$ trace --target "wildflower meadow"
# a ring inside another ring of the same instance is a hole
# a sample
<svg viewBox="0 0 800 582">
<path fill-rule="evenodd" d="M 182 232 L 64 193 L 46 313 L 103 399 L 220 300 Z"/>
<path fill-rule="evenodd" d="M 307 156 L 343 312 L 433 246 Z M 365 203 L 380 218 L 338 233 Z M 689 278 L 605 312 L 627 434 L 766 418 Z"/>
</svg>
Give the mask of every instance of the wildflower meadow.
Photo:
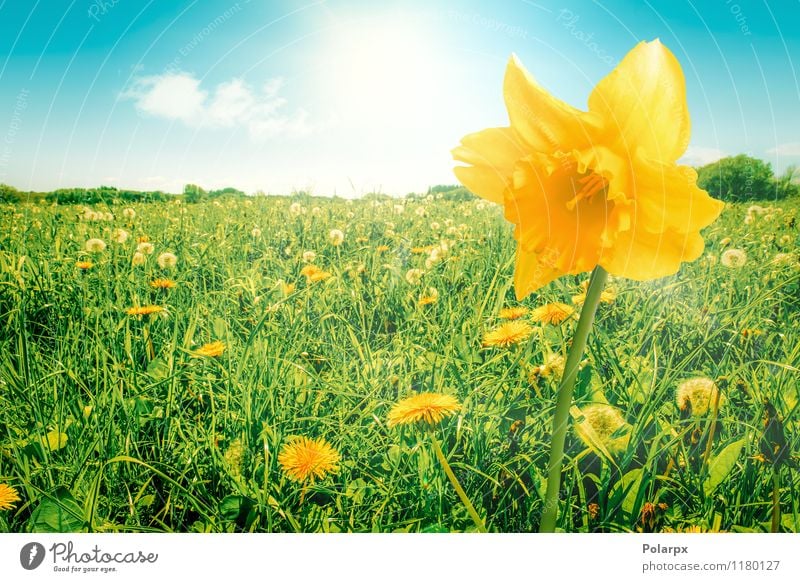
<svg viewBox="0 0 800 582">
<path fill-rule="evenodd" d="M 77 205 L 35 201 L 0 205 L 0 531 L 182 532 L 536 532 L 543 516 L 556 392 L 587 290 L 588 274 L 565 275 L 518 301 L 513 287 L 515 240 L 501 208 L 456 190 L 436 189 L 427 195 L 350 200 L 307 196 L 225 196 L 193 203 L 180 196 L 166 201 Z M 800 281 L 796 197 L 770 203 L 730 203 L 704 232 L 704 254 L 671 276 L 643 282 L 611 276 L 605 285 L 577 376 L 566 437 L 557 529 L 575 532 L 798 531 L 798 389 Z"/>
</svg>

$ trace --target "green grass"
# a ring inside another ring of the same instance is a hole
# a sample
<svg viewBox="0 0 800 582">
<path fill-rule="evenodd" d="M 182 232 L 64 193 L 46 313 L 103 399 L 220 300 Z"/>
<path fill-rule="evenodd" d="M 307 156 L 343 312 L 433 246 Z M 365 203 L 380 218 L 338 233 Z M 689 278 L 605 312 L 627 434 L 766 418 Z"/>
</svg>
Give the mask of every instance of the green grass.
<svg viewBox="0 0 800 582">
<path fill-rule="evenodd" d="M 12 510 L 0 511 L 0 531 L 466 531 L 475 527 L 439 465 L 423 430 L 386 427 L 386 414 L 395 401 L 416 391 L 445 391 L 458 397 L 464 409 L 437 427 L 437 435 L 455 473 L 490 531 L 536 531 L 542 507 L 556 378 L 530 375 L 548 354 L 564 354 L 575 323 L 539 327 L 526 343 L 506 349 L 482 348 L 482 335 L 497 324 L 499 308 L 516 304 L 512 289 L 514 240 L 498 208 L 474 202 L 408 202 L 400 215 L 392 202 L 325 200 L 309 202 L 305 214 L 290 213 L 290 199 L 259 198 L 183 205 L 170 202 L 134 205 L 136 218 L 123 218 L 122 207 L 97 208 L 115 214 L 114 222 L 78 219 L 83 207 L 0 206 L 0 444 L 0 482 L 16 487 L 22 499 Z M 770 531 L 773 467 L 759 461 L 765 400 L 777 407 L 790 451 L 799 453 L 800 267 L 796 199 L 769 205 L 777 210 L 744 224 L 747 206 L 733 205 L 705 232 L 707 253 L 718 260 L 726 237 L 749 256 L 743 268 L 731 269 L 705 258 L 684 266 L 676 276 L 645 283 L 615 279 L 616 301 L 600 306 L 577 389 L 576 405 L 605 401 L 619 408 L 632 427 L 628 449 L 610 459 L 586 446 L 569 430 L 559 527 L 569 531 L 633 531 L 697 526 L 704 530 Z M 327 438 L 341 453 L 340 472 L 305 488 L 285 478 L 277 461 L 279 450 L 293 434 Z M 677 385 L 697 375 L 716 379 L 726 397 L 704 462 L 711 419 L 683 419 L 674 399 Z M 781 531 L 800 531 L 798 472 L 785 463 L 779 485 Z M 569 302 L 588 275 L 558 280 L 522 302 L 530 308 L 553 301 Z M 334 274 L 330 279 L 308 285 L 300 274 L 306 249 L 317 252 L 315 264 Z M 147 235 L 156 248 L 144 266 L 131 267 L 137 237 Z M 449 251 L 437 264 L 425 266 L 426 254 L 412 251 L 445 240 Z M 228 347 L 219 358 L 192 358 L 193 349 L 219 339 Z M 127 308 L 151 303 L 166 307 L 166 316 L 130 317 Z M 161 271 L 155 257 L 166 250 L 179 256 L 176 269 Z M 86 239 L 104 238 L 109 248 L 91 257 L 84 251 Z M 159 276 L 173 278 L 179 286 L 169 291 L 153 290 L 148 283 Z M 416 301 L 431 286 L 439 291 L 438 302 L 421 308 Z M 408 284 L 404 274 L 413 267 L 426 270 L 419 285 Z M 327 233 L 335 227 L 346 232 L 342 246 L 330 246 Z M 115 227 L 132 234 L 124 245 L 110 242 Z M 75 261 L 90 258 L 96 265 L 84 273 L 76 268 Z M 288 297 L 280 290 L 280 280 L 297 284 Z M 653 504 L 653 521 L 641 519 L 646 503 Z"/>
</svg>

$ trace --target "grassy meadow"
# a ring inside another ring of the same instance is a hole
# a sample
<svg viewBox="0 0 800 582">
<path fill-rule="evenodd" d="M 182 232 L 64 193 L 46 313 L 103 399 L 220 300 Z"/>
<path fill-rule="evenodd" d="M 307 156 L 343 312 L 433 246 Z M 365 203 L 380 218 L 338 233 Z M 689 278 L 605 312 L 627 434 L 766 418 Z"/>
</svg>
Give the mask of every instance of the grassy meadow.
<svg viewBox="0 0 800 582">
<path fill-rule="evenodd" d="M 500 208 L 475 200 L 457 202 L 435 195 L 413 199 L 225 198 L 193 204 L 176 201 L 105 206 L 1 205 L 0 213 L 0 483 L 14 488 L 20 499 L 0 511 L 0 531 L 199 532 L 474 532 L 475 526 L 431 448 L 432 430 L 462 487 L 490 532 L 537 531 L 542 509 L 555 392 L 588 275 L 562 278 L 519 303 L 512 290 L 515 241 Z M 593 329 L 578 381 L 563 479 L 559 528 L 568 531 L 800 531 L 800 481 L 796 460 L 800 450 L 800 260 L 797 222 L 800 199 L 772 203 L 728 205 L 720 219 L 704 231 L 707 254 L 672 277 L 644 283 L 612 278 Z M 334 471 L 305 482 L 292 479 L 279 461 L 282 448 L 300 436 L 326 440 L 340 455 Z M 386 416 L 397 402 L 419 391 L 455 396 L 462 408 L 429 430 L 416 424 L 388 425 Z M 500 309 L 518 307 L 523 336 L 495 346 L 487 334 L 507 322 Z M 700 377 L 716 384 L 704 405 L 678 394 L 680 385 Z M 565 304 L 563 322 L 536 316 L 536 307 Z"/>
</svg>

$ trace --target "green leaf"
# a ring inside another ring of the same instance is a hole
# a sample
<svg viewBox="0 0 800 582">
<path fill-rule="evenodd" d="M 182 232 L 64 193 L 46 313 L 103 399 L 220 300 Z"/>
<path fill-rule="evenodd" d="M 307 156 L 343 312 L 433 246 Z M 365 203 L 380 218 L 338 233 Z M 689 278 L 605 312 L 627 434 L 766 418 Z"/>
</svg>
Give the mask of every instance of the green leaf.
<svg viewBox="0 0 800 582">
<path fill-rule="evenodd" d="M 30 530 L 35 533 L 56 533 L 79 532 L 85 530 L 85 521 L 82 507 L 65 487 L 59 487 L 48 496 L 43 498 L 32 514 L 28 522 Z"/>
<path fill-rule="evenodd" d="M 231 495 L 226 497 L 220 502 L 219 509 L 221 515 L 224 520 L 235 522 L 241 526 L 244 527 L 248 520 L 249 515 L 255 506 L 255 502 L 251 499 L 244 496 Z"/>
<path fill-rule="evenodd" d="M 434 525 L 430 525 L 425 527 L 421 530 L 421 533 L 449 533 L 449 529 L 439 524 Z"/>
<path fill-rule="evenodd" d="M 641 488 L 643 473 L 641 469 L 633 469 L 623 475 L 619 482 L 616 483 L 612 490 L 610 497 L 612 507 L 621 507 L 625 513 L 632 516 L 636 507 L 636 503 L 639 492 Z"/>
<path fill-rule="evenodd" d="M 709 472 L 703 486 L 706 497 L 711 495 L 714 491 L 728 476 L 735 466 L 739 456 L 745 444 L 745 440 L 741 439 L 728 445 L 715 457 L 709 462 Z"/>
<path fill-rule="evenodd" d="M 147 372 L 154 380 L 163 380 L 169 377 L 170 373 L 170 368 L 168 363 L 161 358 L 156 358 L 150 362 L 147 367 Z"/>
</svg>

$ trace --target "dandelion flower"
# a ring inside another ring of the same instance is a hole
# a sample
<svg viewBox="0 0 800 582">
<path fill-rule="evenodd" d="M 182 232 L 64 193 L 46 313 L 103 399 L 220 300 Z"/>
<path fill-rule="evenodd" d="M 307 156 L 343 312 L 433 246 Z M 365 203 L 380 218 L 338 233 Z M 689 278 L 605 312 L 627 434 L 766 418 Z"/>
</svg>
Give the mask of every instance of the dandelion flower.
<svg viewBox="0 0 800 582">
<path fill-rule="evenodd" d="M 4 483 L 0 483 L 0 511 L 12 509 L 17 502 L 20 501 L 19 495 L 15 488 Z"/>
<path fill-rule="evenodd" d="M 704 416 L 708 412 L 711 405 L 719 394 L 719 405 L 721 406 L 725 400 L 724 395 L 721 394 L 713 380 L 702 377 L 687 380 L 680 384 L 676 393 L 676 399 L 678 407 L 681 411 L 688 412 L 696 416 Z"/>
<path fill-rule="evenodd" d="M 388 426 L 405 425 L 420 422 L 433 425 L 458 411 L 461 406 L 457 399 L 450 395 L 434 393 L 418 393 L 399 402 L 391 409 L 388 415 Z"/>
<path fill-rule="evenodd" d="M 433 287 L 429 287 L 426 292 L 426 293 L 421 296 L 418 301 L 418 306 L 424 306 L 432 304 L 437 302 L 439 297 L 439 293 L 437 289 Z"/>
<path fill-rule="evenodd" d="M 299 203 L 295 202 L 289 206 L 289 212 L 294 216 L 298 216 L 303 213 L 305 209 Z"/>
<path fill-rule="evenodd" d="M 424 274 L 424 270 L 413 268 L 407 271 L 405 275 L 405 279 L 409 285 L 416 285 L 420 283 L 421 279 Z"/>
<path fill-rule="evenodd" d="M 288 296 L 294 292 L 296 287 L 294 283 L 287 283 L 282 279 L 277 282 L 277 286 L 284 297 Z"/>
<path fill-rule="evenodd" d="M 630 425 L 626 423 L 620 410 L 607 404 L 594 403 L 579 409 L 583 416 L 583 420 L 575 423 L 575 430 L 580 439 L 589 447 L 601 445 L 612 454 L 618 454 L 624 451 L 628 447 Z"/>
<path fill-rule="evenodd" d="M 146 254 L 140 252 L 136 252 L 133 256 L 131 262 L 133 266 L 141 266 L 145 264 L 147 260 Z"/>
<path fill-rule="evenodd" d="M 318 267 L 314 265 L 307 265 L 300 271 L 301 275 L 305 276 L 308 283 L 312 283 L 324 280 L 332 276 L 329 272 L 325 271 Z"/>
<path fill-rule="evenodd" d="M 591 271 L 597 264 L 613 275 L 647 281 L 675 273 L 682 263 L 699 259 L 705 245 L 699 231 L 718 217 L 724 205 L 696 186 L 697 174 L 692 168 L 675 163 L 685 151 L 690 139 L 690 124 L 685 92 L 685 81 L 679 62 L 658 40 L 639 43 L 590 93 L 588 113 L 574 108 L 547 93 L 513 55 L 508 63 L 503 90 L 511 127 L 492 128 L 465 136 L 453 153 L 454 159 L 468 165 L 455 168 L 456 177 L 470 190 L 485 199 L 504 206 L 506 219 L 514 223 L 516 244 L 515 291 L 519 300 L 562 275 Z"/>
<path fill-rule="evenodd" d="M 387 251 L 391 248 L 389 246 L 385 245 L 378 245 L 375 250 L 376 250 L 377 253 L 382 253 Z"/>
<path fill-rule="evenodd" d="M 127 315 L 134 316 L 141 316 L 161 313 L 164 312 L 164 307 L 157 305 L 145 305 L 147 306 L 131 307 L 126 311 Z"/>
<path fill-rule="evenodd" d="M 724 237 L 724 238 L 720 240 L 719 245 L 723 248 L 730 245 L 732 241 L 733 240 L 729 237 Z"/>
<path fill-rule="evenodd" d="M 343 243 L 345 237 L 343 231 L 336 229 L 332 229 L 329 233 L 329 241 L 331 245 L 338 247 Z"/>
<path fill-rule="evenodd" d="M 157 259 L 158 265 L 163 269 L 167 269 L 174 268 L 177 264 L 178 259 L 176 255 L 172 253 L 168 252 L 164 252 L 159 255 Z"/>
<path fill-rule="evenodd" d="M 574 308 L 566 304 L 557 302 L 543 305 L 533 310 L 531 316 L 534 321 L 555 325 L 559 324 L 574 314 Z"/>
<path fill-rule="evenodd" d="M 225 344 L 221 341 L 216 341 L 205 344 L 191 353 L 195 357 L 217 357 L 223 354 L 226 348 Z"/>
<path fill-rule="evenodd" d="M 313 482 L 318 479 L 324 479 L 328 474 L 337 472 L 340 458 L 339 454 L 324 438 L 312 439 L 305 437 L 297 437 L 284 445 L 278 456 L 278 461 L 285 474 L 291 479 L 298 482 Z"/>
<path fill-rule="evenodd" d="M 577 306 L 582 306 L 585 302 L 586 296 L 588 289 L 589 281 L 587 280 L 581 284 L 582 292 L 573 296 L 572 297 L 572 303 Z M 616 290 L 612 288 L 602 290 L 599 301 L 602 303 L 613 303 L 616 299 Z"/>
<path fill-rule="evenodd" d="M 303 262 L 308 263 L 312 263 L 316 258 L 316 253 L 313 251 L 307 251 L 303 252 L 302 257 Z"/>
<path fill-rule="evenodd" d="M 154 289 L 172 289 L 177 287 L 177 283 L 170 279 L 163 278 L 159 278 L 150 282 L 150 287 Z"/>
<path fill-rule="evenodd" d="M 260 238 L 262 234 L 261 228 L 255 227 L 251 230 L 251 234 L 250 232 L 252 238 Z"/>
<path fill-rule="evenodd" d="M 723 266 L 730 268 L 739 268 L 745 265 L 747 261 L 747 256 L 744 250 L 738 249 L 728 249 L 721 254 L 720 261 Z"/>
<path fill-rule="evenodd" d="M 528 323 L 524 321 L 510 321 L 499 326 L 485 334 L 483 338 L 483 345 L 487 347 L 493 346 L 502 347 L 507 347 L 521 342 L 528 338 L 533 332 L 533 327 Z"/>
<path fill-rule="evenodd" d="M 129 233 L 123 229 L 115 229 L 112 234 L 111 238 L 113 242 L 119 244 L 123 244 L 127 241 L 129 237 Z"/>
<path fill-rule="evenodd" d="M 155 248 L 153 244 L 146 241 L 142 241 L 138 243 L 136 251 L 143 254 L 148 255 L 152 254 Z"/>
<path fill-rule="evenodd" d="M 76 268 L 77 268 L 84 271 L 92 268 L 94 265 L 92 262 L 88 261 L 77 261 L 75 264 Z"/>
<path fill-rule="evenodd" d="M 135 210 L 132 208 L 125 208 L 122 212 L 123 217 L 129 220 L 131 220 L 135 218 L 136 214 Z"/>
<path fill-rule="evenodd" d="M 501 319 L 511 320 L 515 320 L 527 315 L 530 311 L 527 307 L 518 306 L 517 307 L 503 308 L 499 312 L 498 317 Z"/>
<path fill-rule="evenodd" d="M 101 239 L 93 238 L 86 241 L 86 250 L 91 253 L 99 253 L 103 252 L 106 248 L 106 243 Z"/>
</svg>

